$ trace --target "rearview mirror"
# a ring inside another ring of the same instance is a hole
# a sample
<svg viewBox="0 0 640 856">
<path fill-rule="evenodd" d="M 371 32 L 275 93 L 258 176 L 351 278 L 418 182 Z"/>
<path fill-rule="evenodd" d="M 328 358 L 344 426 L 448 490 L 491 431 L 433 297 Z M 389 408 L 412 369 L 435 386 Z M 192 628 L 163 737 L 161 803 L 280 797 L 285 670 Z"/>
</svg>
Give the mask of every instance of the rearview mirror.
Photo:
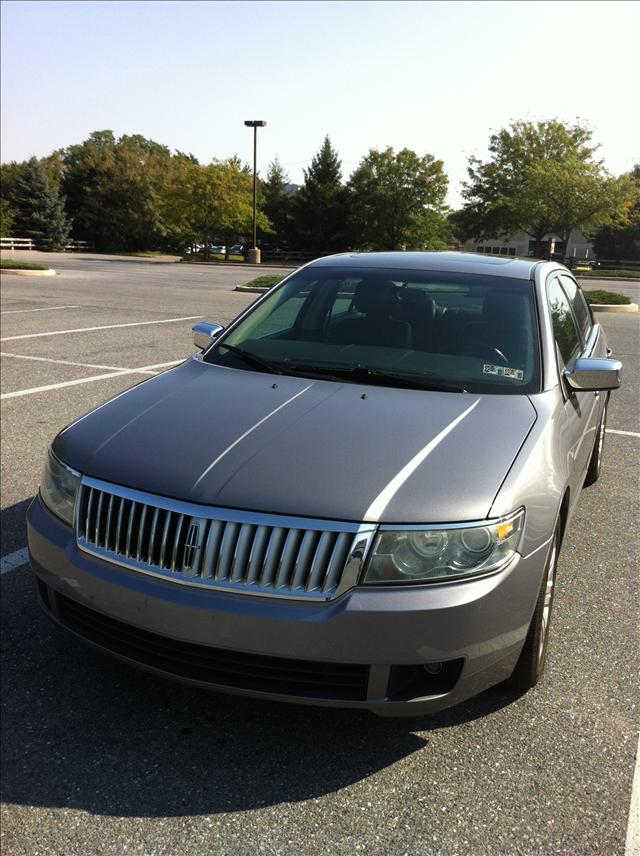
<svg viewBox="0 0 640 856">
<path fill-rule="evenodd" d="M 221 334 L 224 329 L 223 325 L 207 322 L 200 322 L 192 327 L 193 339 L 193 344 L 202 350 L 207 349 L 217 337 Z"/>
<path fill-rule="evenodd" d="M 616 389 L 621 385 L 622 365 L 618 360 L 612 359 L 580 358 L 575 361 L 573 369 L 564 371 L 564 376 L 570 388 L 576 391 L 595 391 Z"/>
</svg>

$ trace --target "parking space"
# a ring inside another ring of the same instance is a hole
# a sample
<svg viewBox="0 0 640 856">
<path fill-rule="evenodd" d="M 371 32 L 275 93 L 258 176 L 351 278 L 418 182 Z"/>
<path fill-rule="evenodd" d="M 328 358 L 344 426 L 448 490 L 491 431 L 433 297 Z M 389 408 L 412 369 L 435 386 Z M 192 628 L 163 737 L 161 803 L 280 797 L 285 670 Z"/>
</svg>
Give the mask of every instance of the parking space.
<svg viewBox="0 0 640 856">
<path fill-rule="evenodd" d="M 537 689 L 521 697 L 500 687 L 454 709 L 421 720 L 387 721 L 366 714 L 262 703 L 187 688 L 122 667 L 90 651 L 50 625 L 37 608 L 29 569 L 14 563 L 2 577 L 2 700 L 3 708 L 2 845 L 10 856 L 41 854 L 297 854 L 435 854 L 442 856 L 562 854 L 624 856 L 640 716 L 638 701 L 638 485 L 640 390 L 640 320 L 635 315 L 600 315 L 613 349 L 625 365 L 624 387 L 612 397 L 603 477 L 584 493 L 562 549 L 547 676 Z M 50 279 L 2 276 L 2 557 L 13 556 L 26 546 L 24 514 L 37 488 L 46 447 L 60 428 L 110 397 L 191 355 L 190 327 L 199 318 L 226 323 L 256 297 L 231 290 L 256 275 L 252 268 L 204 267 L 95 256 L 45 257 L 61 274 Z"/>
</svg>

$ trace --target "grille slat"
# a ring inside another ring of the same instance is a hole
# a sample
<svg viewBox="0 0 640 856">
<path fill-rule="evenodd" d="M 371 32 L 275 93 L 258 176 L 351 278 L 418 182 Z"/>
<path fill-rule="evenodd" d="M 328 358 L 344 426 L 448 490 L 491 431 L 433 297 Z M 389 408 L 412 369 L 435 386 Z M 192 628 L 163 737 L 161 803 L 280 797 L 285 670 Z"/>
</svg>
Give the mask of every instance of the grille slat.
<svg viewBox="0 0 640 856">
<path fill-rule="evenodd" d="M 240 525 L 237 523 L 227 523 L 225 527 L 219 557 L 219 561 L 215 578 L 220 581 L 227 581 L 230 576 Z"/>
<path fill-rule="evenodd" d="M 115 546 L 115 553 L 122 553 L 121 545 L 122 524 L 126 502 L 125 498 L 119 498 L 119 506 L 116 525 Z"/>
<path fill-rule="evenodd" d="M 354 537 L 349 533 L 340 533 L 338 537 L 328 564 L 322 587 L 322 591 L 332 590 L 335 586 L 344 567 Z"/>
<path fill-rule="evenodd" d="M 304 589 L 305 584 L 318 543 L 321 533 L 311 530 L 305 532 L 303 540 L 298 553 L 291 583 L 292 590 Z"/>
<path fill-rule="evenodd" d="M 127 528 L 125 551 L 125 556 L 130 559 L 131 556 L 131 543 L 133 531 L 133 524 L 137 509 L 137 502 L 132 501 L 129 513 L 129 518 Z"/>
<path fill-rule="evenodd" d="M 142 508 L 139 526 L 136 553 L 136 560 L 140 562 L 142 555 L 145 530 L 145 524 L 148 512 L 148 506 L 143 504 Z"/>
<path fill-rule="evenodd" d="M 263 587 L 269 587 L 273 585 L 282 548 L 286 535 L 286 530 L 279 527 L 274 527 L 271 532 L 260 579 L 260 585 Z"/>
<path fill-rule="evenodd" d="M 177 570 L 179 540 L 182 534 L 184 523 L 184 514 L 180 514 L 177 523 L 172 554 L 171 571 L 173 572 Z"/>
<path fill-rule="evenodd" d="M 94 542 L 96 546 L 100 546 L 100 528 L 101 516 L 104 499 L 105 494 L 101 492 L 99 496 L 97 509 L 96 513 L 95 530 L 95 535 Z"/>
<path fill-rule="evenodd" d="M 302 519 L 289 520 L 272 515 L 251 514 L 191 505 L 112 486 L 90 479 L 91 484 L 82 484 L 79 499 L 76 534 L 79 546 L 108 560 L 110 556 L 141 571 L 170 575 L 175 579 L 204 584 L 243 593 L 328 600 L 339 592 L 351 550 L 360 528 L 353 524 L 309 523 Z M 351 584 L 357 584 L 357 574 L 350 570 Z M 372 525 L 366 537 L 374 532 Z"/>
<path fill-rule="evenodd" d="M 214 567 L 219 551 L 224 528 L 224 523 L 218 520 L 211 521 L 205 548 L 205 555 L 203 563 L 201 576 L 204 580 L 213 578 Z"/>
<path fill-rule="evenodd" d="M 256 527 L 250 524 L 243 524 L 239 533 L 234 554 L 230 579 L 231 582 L 237 582 L 243 580 L 246 574 L 250 552 L 255 534 Z"/>
<path fill-rule="evenodd" d="M 335 535 L 331 532 L 323 532 L 321 536 L 314 556 L 312 565 L 307 579 L 306 590 L 311 591 L 319 587 L 324 578 L 325 571 L 333 549 L 335 540 Z"/>
<path fill-rule="evenodd" d="M 304 533 L 300 530 L 294 529 L 290 529 L 287 534 L 285 543 L 281 552 L 275 583 L 275 588 L 288 588 L 288 586 L 298 550 Z"/>
<path fill-rule="evenodd" d="M 87 502 L 87 507 L 84 532 L 85 536 L 88 536 L 90 532 L 91 520 L 91 514 L 93 505 L 94 497 L 95 492 L 93 488 L 90 488 L 88 501 Z"/>
<path fill-rule="evenodd" d="M 170 525 L 173 517 L 172 512 L 167 512 L 161 540 L 159 563 L 161 567 L 165 567 L 165 559 L 168 537 Z"/>
<path fill-rule="evenodd" d="M 104 539 L 104 543 L 105 549 L 110 550 L 111 527 L 113 511 L 115 496 L 112 494 L 109 499 L 108 504 L 108 508 L 106 518 L 105 532 Z"/>
<path fill-rule="evenodd" d="M 153 512 L 149 542 L 147 563 L 150 565 L 154 565 L 154 543 L 157 531 L 159 515 L 160 515 L 160 510 L 157 506 Z"/>
</svg>

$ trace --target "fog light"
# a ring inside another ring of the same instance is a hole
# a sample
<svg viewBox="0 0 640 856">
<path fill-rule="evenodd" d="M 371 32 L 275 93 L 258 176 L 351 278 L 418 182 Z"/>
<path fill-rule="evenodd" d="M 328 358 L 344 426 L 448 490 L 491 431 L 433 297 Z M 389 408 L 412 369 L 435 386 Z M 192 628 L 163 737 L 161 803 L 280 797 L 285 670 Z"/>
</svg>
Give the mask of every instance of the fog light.
<svg viewBox="0 0 640 856">
<path fill-rule="evenodd" d="M 434 662 L 432 663 L 426 663 L 423 667 L 426 672 L 431 675 L 436 675 L 441 673 L 445 665 L 441 662 Z"/>
</svg>

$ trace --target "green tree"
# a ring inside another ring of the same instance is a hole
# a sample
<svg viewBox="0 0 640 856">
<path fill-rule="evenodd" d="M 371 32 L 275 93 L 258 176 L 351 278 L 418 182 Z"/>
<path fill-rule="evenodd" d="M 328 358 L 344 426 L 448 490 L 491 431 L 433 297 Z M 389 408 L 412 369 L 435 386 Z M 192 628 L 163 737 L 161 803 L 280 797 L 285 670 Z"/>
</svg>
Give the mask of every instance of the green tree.
<svg viewBox="0 0 640 856">
<path fill-rule="evenodd" d="M 62 186 L 68 200 L 68 206 L 74 216 L 74 233 L 76 238 L 95 241 L 97 249 L 122 250 L 130 251 L 162 248 L 167 231 L 161 217 L 161 202 L 172 158 L 168 148 L 138 135 L 124 136 L 117 140 L 111 131 L 93 132 L 82 144 L 69 147 L 65 152 Z"/>
<path fill-rule="evenodd" d="M 7 237 L 12 236 L 12 229 L 15 218 L 15 212 L 4 199 L 0 199 L 0 237 Z"/>
<path fill-rule="evenodd" d="M 552 229 L 560 238 L 566 250 L 572 231 L 578 228 L 588 235 L 593 234 L 598 227 L 607 224 L 621 224 L 627 222 L 629 213 L 637 194 L 633 183 L 627 175 L 616 178 L 609 175 L 599 163 L 582 160 L 573 154 L 562 160 L 549 161 L 543 160 L 533 162 L 524 173 L 525 179 L 521 188 L 516 191 L 513 197 L 514 204 L 523 210 L 528 206 L 534 221 L 549 221 Z"/>
<path fill-rule="evenodd" d="M 320 254 L 337 251 L 346 248 L 346 234 L 347 194 L 341 179 L 341 162 L 327 135 L 319 151 L 312 160 L 309 169 L 304 171 L 305 180 L 303 185 L 294 197 L 292 206 L 295 229 L 295 240 L 298 248 Z"/>
<path fill-rule="evenodd" d="M 250 233 L 252 228 L 252 177 L 236 157 L 223 161 L 215 161 L 205 167 L 193 162 L 182 162 L 177 169 L 175 162 L 170 185 L 165 192 L 163 217 L 192 244 L 200 242 L 204 245 L 204 256 L 208 259 L 208 248 L 213 239 L 222 238 L 227 248 L 237 239 Z M 264 231 L 269 231 L 269 222 L 264 213 L 258 211 L 258 226 Z"/>
<path fill-rule="evenodd" d="M 280 164 L 278 158 L 275 158 L 268 168 L 265 180 L 261 182 L 261 206 L 272 225 L 273 231 L 273 241 L 280 247 L 287 247 L 290 242 L 290 237 L 292 229 L 292 212 L 293 204 L 291 196 L 287 192 L 287 187 L 291 181 Z"/>
<path fill-rule="evenodd" d="M 362 160 L 349 180 L 350 225 L 355 246 L 373 250 L 398 250 L 441 249 L 445 247 L 450 229 L 445 217 L 445 199 L 448 182 L 442 163 L 428 154 L 421 157 L 413 151 L 405 148 L 396 154 L 391 146 L 381 151 L 372 149 Z"/>
<path fill-rule="evenodd" d="M 15 236 L 31 238 L 37 248 L 47 250 L 63 250 L 69 237 L 70 225 L 64 210 L 64 200 L 56 186 L 51 186 L 41 162 L 34 157 L 23 165 L 22 171 L 15 184 L 12 200 L 15 210 L 13 229 Z"/>
<path fill-rule="evenodd" d="M 594 249 L 598 257 L 603 259 L 640 261 L 640 164 L 636 164 L 630 174 L 626 174 L 626 179 L 632 182 L 635 195 L 635 201 L 628 213 L 627 222 L 603 226 L 597 232 L 594 239 Z"/>
<path fill-rule="evenodd" d="M 519 121 L 491 136 L 489 146 L 490 157 L 485 163 L 474 157 L 469 160 L 468 173 L 469 179 L 463 186 L 463 196 L 466 201 L 463 221 L 475 238 L 496 237 L 523 230 L 535 240 L 535 255 L 541 255 L 543 236 L 557 228 L 564 228 L 571 219 L 575 227 L 589 227 L 597 214 L 579 211 L 577 199 L 590 181 L 592 190 L 608 178 L 601 162 L 593 160 L 597 146 L 591 143 L 592 131 L 580 123 L 568 126 L 557 120 L 537 122 Z M 552 194 L 552 176 L 562 176 L 563 193 Z M 570 178 L 578 165 L 573 186 Z M 574 222 L 585 216 L 589 222 Z"/>
</svg>

